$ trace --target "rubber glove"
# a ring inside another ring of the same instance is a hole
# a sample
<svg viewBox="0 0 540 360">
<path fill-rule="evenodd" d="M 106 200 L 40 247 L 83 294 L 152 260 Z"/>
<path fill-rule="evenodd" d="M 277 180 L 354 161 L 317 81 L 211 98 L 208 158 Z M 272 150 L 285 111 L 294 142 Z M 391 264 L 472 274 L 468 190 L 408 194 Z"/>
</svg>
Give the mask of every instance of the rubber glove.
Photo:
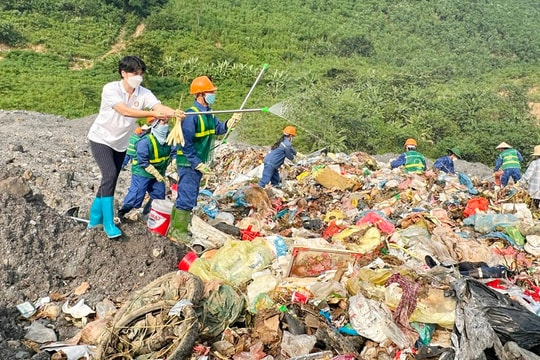
<svg viewBox="0 0 540 360">
<path fill-rule="evenodd" d="M 173 159 L 170 164 L 169 166 L 169 170 L 172 172 L 176 173 L 177 171 L 177 164 L 176 159 Z"/>
<path fill-rule="evenodd" d="M 198 164 L 195 169 L 199 171 L 204 175 L 209 175 L 213 173 L 210 168 L 206 164 L 201 162 L 201 163 Z"/>
<path fill-rule="evenodd" d="M 157 181 L 160 182 L 164 182 L 164 178 L 163 177 L 156 168 L 152 165 L 148 165 L 145 169 L 145 171 L 154 176 Z"/>
<path fill-rule="evenodd" d="M 234 113 L 231 118 L 227 121 L 227 128 L 232 130 L 233 129 L 237 126 L 238 122 L 240 121 L 242 117 L 242 113 Z"/>
</svg>

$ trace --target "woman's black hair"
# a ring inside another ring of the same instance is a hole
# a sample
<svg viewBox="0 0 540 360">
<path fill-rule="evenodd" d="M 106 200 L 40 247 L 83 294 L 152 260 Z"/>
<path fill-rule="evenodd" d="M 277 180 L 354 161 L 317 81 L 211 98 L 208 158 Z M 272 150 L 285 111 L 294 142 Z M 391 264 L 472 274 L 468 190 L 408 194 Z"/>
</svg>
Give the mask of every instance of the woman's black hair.
<svg viewBox="0 0 540 360">
<path fill-rule="evenodd" d="M 277 142 L 272 145 L 271 150 L 273 150 L 279 147 L 282 142 L 285 138 L 289 137 L 289 135 L 287 135 L 283 134 Z"/>
<path fill-rule="evenodd" d="M 143 60 L 138 57 L 134 56 L 125 56 L 119 61 L 118 68 L 118 72 L 121 76 L 121 72 L 124 71 L 128 73 L 134 73 L 139 71 L 140 70 L 141 70 L 143 74 L 146 70 L 146 66 Z"/>
</svg>

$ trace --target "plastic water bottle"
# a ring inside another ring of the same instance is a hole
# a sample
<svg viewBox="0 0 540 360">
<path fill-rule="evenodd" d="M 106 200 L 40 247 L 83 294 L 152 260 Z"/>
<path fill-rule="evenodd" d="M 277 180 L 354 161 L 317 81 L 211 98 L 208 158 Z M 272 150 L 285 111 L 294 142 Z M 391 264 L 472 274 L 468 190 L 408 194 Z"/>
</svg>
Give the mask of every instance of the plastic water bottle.
<svg viewBox="0 0 540 360">
<path fill-rule="evenodd" d="M 274 240 L 274 244 L 276 251 L 276 253 L 277 257 L 284 256 L 287 254 L 288 250 L 287 244 L 285 243 L 284 239 L 280 236 L 276 236 Z"/>
</svg>

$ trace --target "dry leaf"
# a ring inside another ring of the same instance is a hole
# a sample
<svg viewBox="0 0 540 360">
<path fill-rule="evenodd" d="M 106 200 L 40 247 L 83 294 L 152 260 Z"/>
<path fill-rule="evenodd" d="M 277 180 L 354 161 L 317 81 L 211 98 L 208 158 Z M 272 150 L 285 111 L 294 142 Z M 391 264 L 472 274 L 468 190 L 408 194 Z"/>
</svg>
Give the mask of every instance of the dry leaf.
<svg viewBox="0 0 540 360">
<path fill-rule="evenodd" d="M 82 295 L 83 294 L 90 288 L 90 284 L 87 282 L 83 282 L 82 284 L 77 287 L 74 291 L 74 294 L 78 296 Z"/>
</svg>

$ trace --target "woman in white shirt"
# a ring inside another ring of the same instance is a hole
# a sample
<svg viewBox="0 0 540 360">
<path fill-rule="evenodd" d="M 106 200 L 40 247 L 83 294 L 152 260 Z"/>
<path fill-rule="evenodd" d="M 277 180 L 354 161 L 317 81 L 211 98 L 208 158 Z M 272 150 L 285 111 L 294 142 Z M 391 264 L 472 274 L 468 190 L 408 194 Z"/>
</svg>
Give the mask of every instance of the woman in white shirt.
<svg viewBox="0 0 540 360">
<path fill-rule="evenodd" d="M 135 56 L 126 56 L 119 61 L 118 70 L 121 80 L 108 83 L 103 88 L 99 113 L 89 131 L 88 136 L 91 152 L 99 167 L 102 177 L 100 185 L 90 210 L 90 219 L 88 229 L 103 224 L 104 231 L 110 239 L 121 236 L 123 232 L 114 224 L 114 194 L 117 182 L 128 145 L 130 136 L 133 132 L 138 118 L 154 117 L 160 119 L 178 116 L 181 120 L 186 116 L 179 110 L 175 110 L 162 104 L 150 90 L 141 86 L 146 66 L 142 59 Z"/>
</svg>

